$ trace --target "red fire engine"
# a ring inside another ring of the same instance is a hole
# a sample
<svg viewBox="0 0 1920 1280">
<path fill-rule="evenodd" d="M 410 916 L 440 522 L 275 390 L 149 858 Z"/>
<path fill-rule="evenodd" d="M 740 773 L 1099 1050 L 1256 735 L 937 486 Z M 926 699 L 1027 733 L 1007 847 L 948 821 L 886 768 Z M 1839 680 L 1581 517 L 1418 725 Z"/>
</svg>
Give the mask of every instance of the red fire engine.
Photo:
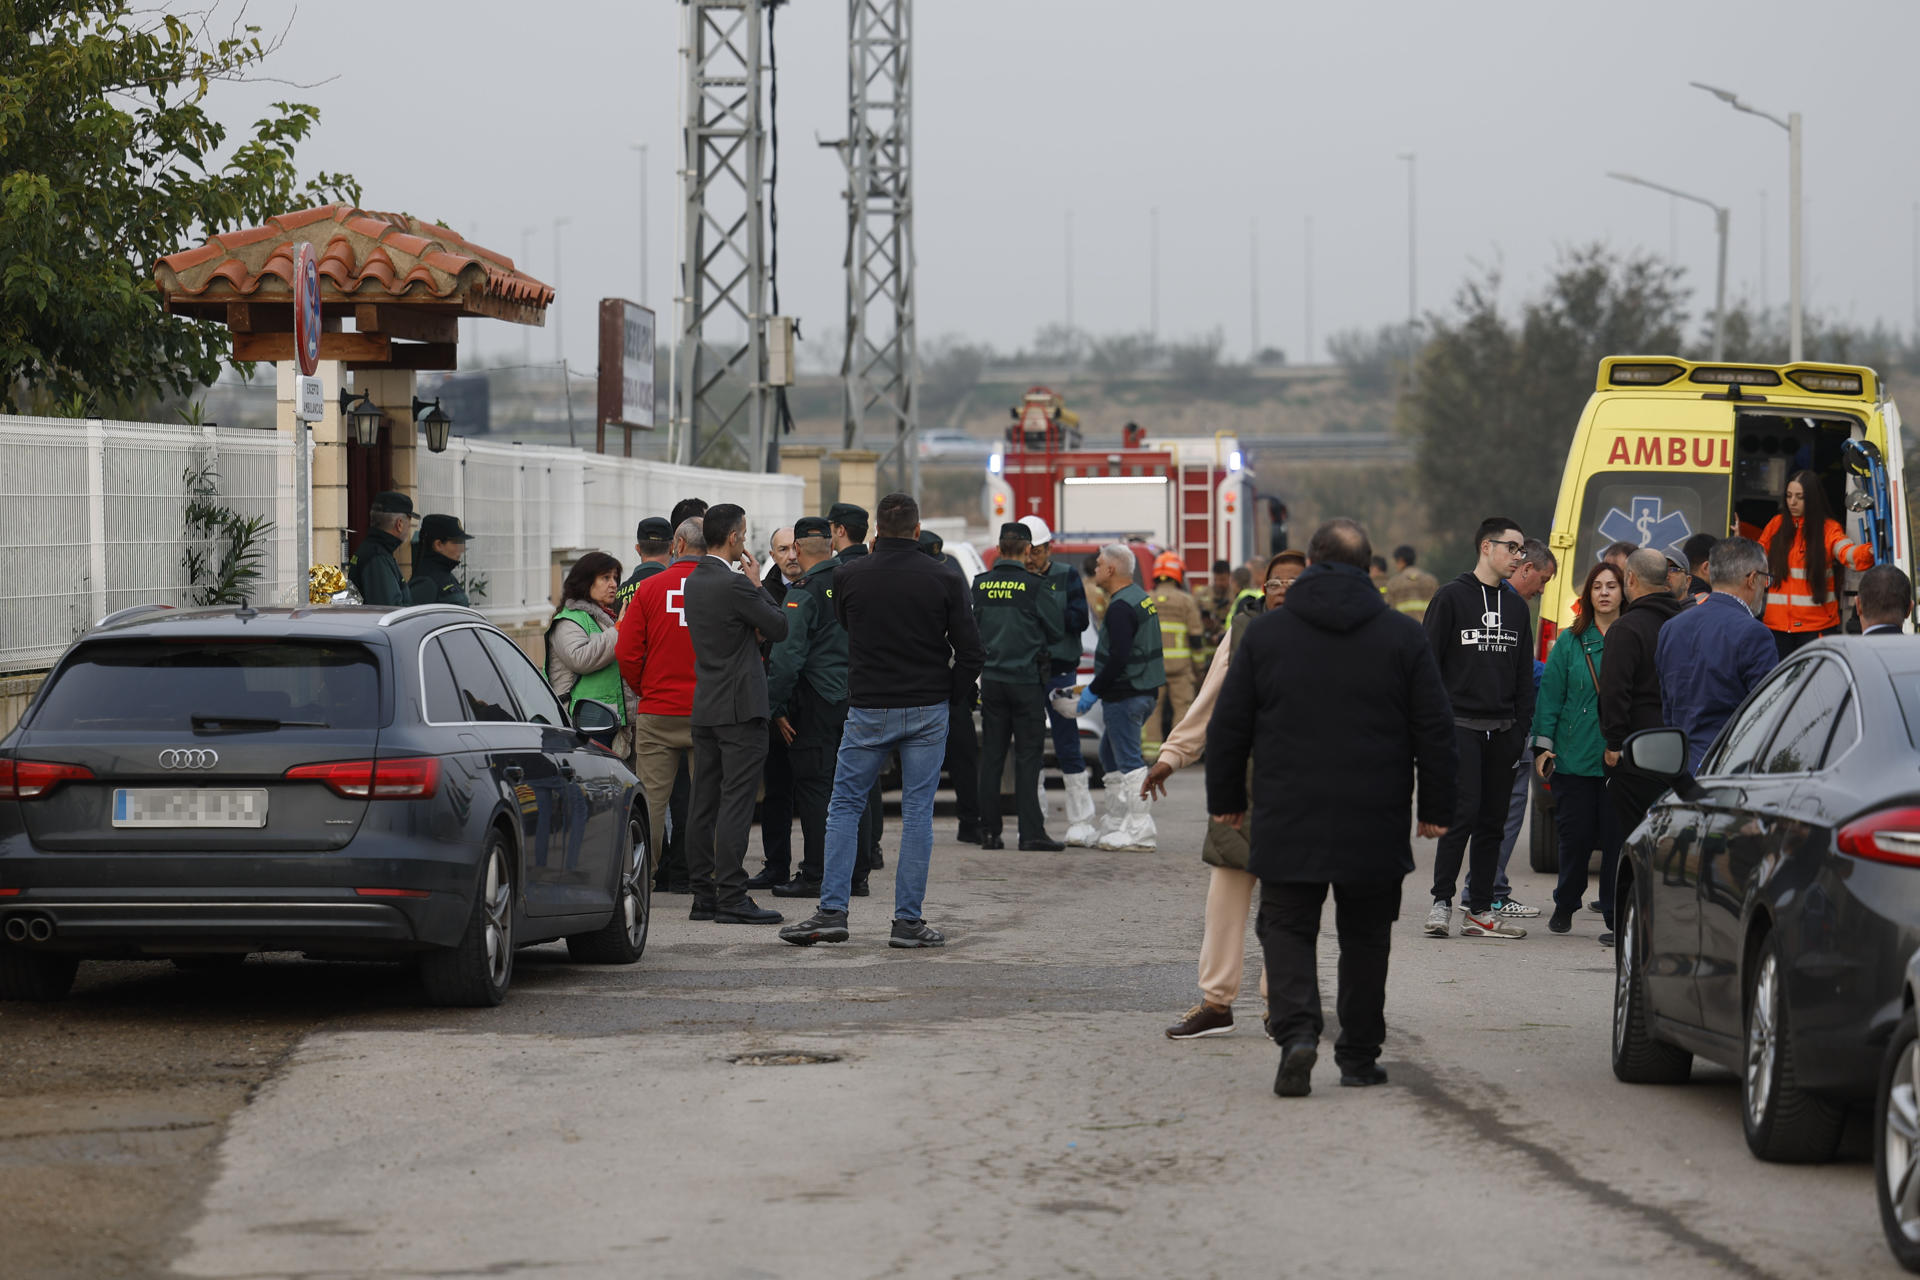
<svg viewBox="0 0 1920 1280">
<path fill-rule="evenodd" d="M 1265 542 L 1256 538 L 1255 486 L 1235 437 L 1224 430 L 1211 437 L 1149 439 L 1146 431 L 1129 423 L 1118 449 L 1084 443 L 1076 417 L 1049 387 L 1029 388 L 1007 431 L 1005 446 L 988 460 L 984 507 L 991 526 L 1037 514 L 1055 531 L 1077 540 L 1143 540 L 1180 555 L 1190 582 L 1205 577 L 1216 559 L 1243 565 Z"/>
</svg>

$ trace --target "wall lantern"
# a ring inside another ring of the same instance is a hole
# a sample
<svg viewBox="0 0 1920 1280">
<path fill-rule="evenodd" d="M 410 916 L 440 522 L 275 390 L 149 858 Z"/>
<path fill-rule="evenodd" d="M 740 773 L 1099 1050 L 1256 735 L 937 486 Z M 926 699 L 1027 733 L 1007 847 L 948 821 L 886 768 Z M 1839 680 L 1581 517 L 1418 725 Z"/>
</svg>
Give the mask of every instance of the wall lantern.
<svg viewBox="0 0 1920 1280">
<path fill-rule="evenodd" d="M 446 450 L 453 420 L 442 407 L 438 398 L 430 402 L 415 397 L 412 403 L 412 411 L 415 417 L 420 420 L 425 429 L 429 451 L 440 454 Z M 421 419 L 422 410 L 426 415 Z"/>
<path fill-rule="evenodd" d="M 343 388 L 340 392 L 339 405 L 341 416 L 349 428 L 352 441 L 362 446 L 371 447 L 376 443 L 383 416 L 381 410 L 373 404 L 370 393 L 354 394 Z"/>
</svg>

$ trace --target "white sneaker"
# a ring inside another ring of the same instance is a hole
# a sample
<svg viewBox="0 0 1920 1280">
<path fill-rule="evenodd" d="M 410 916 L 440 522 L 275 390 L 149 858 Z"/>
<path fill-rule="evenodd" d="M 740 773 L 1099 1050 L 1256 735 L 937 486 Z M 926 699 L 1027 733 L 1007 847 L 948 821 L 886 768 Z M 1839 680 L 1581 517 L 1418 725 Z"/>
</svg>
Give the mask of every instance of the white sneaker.
<svg viewBox="0 0 1920 1280">
<path fill-rule="evenodd" d="M 1476 936 L 1507 939 L 1524 938 L 1528 931 L 1514 924 L 1491 908 L 1484 914 L 1477 915 L 1471 909 L 1463 908 L 1461 930 L 1462 936 Z"/>
<path fill-rule="evenodd" d="M 1512 898 L 1497 900 L 1491 909 L 1505 918 L 1534 918 L 1541 914 L 1540 908 L 1523 904 Z"/>
<path fill-rule="evenodd" d="M 1425 923 L 1425 931 L 1430 937 L 1450 937 L 1452 908 L 1450 900 L 1442 899 L 1434 899 Z"/>
</svg>

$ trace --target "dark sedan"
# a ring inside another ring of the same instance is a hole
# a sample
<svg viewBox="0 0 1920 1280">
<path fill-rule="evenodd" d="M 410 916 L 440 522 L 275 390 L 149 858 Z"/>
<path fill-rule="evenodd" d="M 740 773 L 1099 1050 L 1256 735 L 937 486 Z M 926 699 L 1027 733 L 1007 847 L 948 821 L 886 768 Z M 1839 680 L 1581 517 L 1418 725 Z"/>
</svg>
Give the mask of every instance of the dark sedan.
<svg viewBox="0 0 1920 1280">
<path fill-rule="evenodd" d="M 296 950 L 318 957 L 415 959 L 428 997 L 439 1004 L 495 1005 L 509 988 L 515 947 L 565 937 L 575 960 L 632 964 L 646 946 L 651 874 L 645 807 L 628 767 L 573 728 L 535 665 L 504 634 L 472 610 L 435 605 L 401 608 L 137 610 L 107 620 L 77 641 L 57 664 L 18 727 L 0 743 L 0 998 L 51 999 L 66 994 L 80 960 L 167 956 L 190 968 L 236 963 L 251 951 Z"/>
<path fill-rule="evenodd" d="M 1825 640 L 1792 655 L 1749 696 L 1703 760 L 1697 779 L 1678 772 L 1685 755 L 1678 730 L 1652 730 L 1629 741 L 1629 759 L 1644 771 L 1674 782 L 1626 842 L 1616 897 L 1620 909 L 1612 1057 L 1615 1075 L 1630 1083 L 1686 1080 L 1695 1053 L 1740 1073 L 1746 1141 L 1757 1156 L 1780 1161 L 1829 1160 L 1838 1146 L 1849 1105 L 1872 1098 L 1882 1054 L 1902 1014 L 1904 968 L 1920 937 L 1920 641 L 1892 636 Z"/>
</svg>

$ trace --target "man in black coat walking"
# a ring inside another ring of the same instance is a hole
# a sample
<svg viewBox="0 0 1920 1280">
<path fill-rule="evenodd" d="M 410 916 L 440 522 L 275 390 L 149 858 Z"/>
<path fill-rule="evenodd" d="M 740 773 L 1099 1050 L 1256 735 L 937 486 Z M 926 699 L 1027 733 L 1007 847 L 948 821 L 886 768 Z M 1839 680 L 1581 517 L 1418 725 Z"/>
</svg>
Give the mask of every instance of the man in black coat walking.
<svg viewBox="0 0 1920 1280">
<path fill-rule="evenodd" d="M 1230 667 L 1209 726 L 1206 765 L 1208 808 L 1213 820 L 1243 828 L 1249 805 L 1249 755 L 1254 813 L 1249 869 L 1263 884 L 1256 927 L 1266 962 L 1270 1032 L 1283 1051 L 1274 1091 L 1281 1096 L 1307 1095 L 1323 1022 L 1314 953 L 1322 905 L 1332 886 L 1340 948 L 1336 1057 L 1344 1086 L 1386 1083 L 1378 1059 L 1385 1036 L 1384 1003 L 1392 923 L 1398 918 L 1403 878 L 1415 869 L 1408 832 L 1417 810 L 1420 838 L 1438 837 L 1454 814 L 1457 759 L 1451 706 L 1422 624 L 1388 607 L 1367 574 L 1373 552 L 1364 528 L 1340 518 L 1321 527 L 1308 545 L 1309 569 L 1294 582 L 1283 605 L 1254 621 Z"/>
<path fill-rule="evenodd" d="M 1632 831 L 1667 784 L 1616 769 L 1626 737 L 1640 730 L 1666 724 L 1656 662 L 1657 638 L 1662 627 L 1684 607 L 1669 588 L 1669 560 L 1662 551 L 1644 547 L 1627 556 L 1624 587 L 1628 603 L 1606 635 L 1606 650 L 1598 687 L 1598 713 L 1605 746 L 1604 763 L 1608 771 L 1607 790 L 1623 836 Z M 1601 943 L 1612 943 L 1613 915 L 1612 886 L 1603 879 L 1600 902 L 1608 932 L 1601 935 Z"/>
</svg>

